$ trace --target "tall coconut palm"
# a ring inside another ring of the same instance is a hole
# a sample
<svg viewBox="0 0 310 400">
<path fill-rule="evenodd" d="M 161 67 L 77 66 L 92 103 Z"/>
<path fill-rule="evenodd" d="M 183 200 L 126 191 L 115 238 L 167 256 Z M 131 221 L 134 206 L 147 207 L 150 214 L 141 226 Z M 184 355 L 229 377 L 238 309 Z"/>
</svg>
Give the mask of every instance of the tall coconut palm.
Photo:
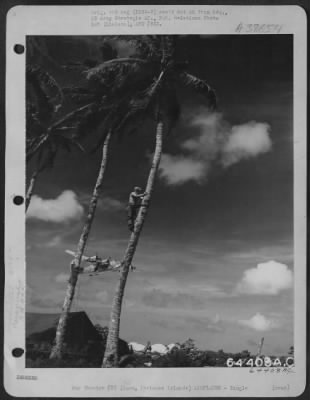
<svg viewBox="0 0 310 400">
<path fill-rule="evenodd" d="M 155 118 L 156 126 L 156 141 L 152 164 L 146 186 L 146 194 L 142 201 L 141 207 L 135 222 L 134 229 L 129 238 L 128 244 L 123 258 L 119 281 L 116 288 L 112 306 L 110 321 L 105 353 L 102 365 L 104 367 L 118 367 L 118 341 L 122 303 L 129 269 L 134 256 L 149 207 L 157 172 L 159 167 L 162 150 L 162 144 L 163 138 L 172 127 L 178 115 L 179 106 L 176 92 L 177 84 L 193 87 L 197 93 L 203 94 L 210 108 L 216 108 L 216 97 L 214 92 L 206 82 L 190 74 L 186 70 L 188 63 L 178 61 L 176 53 L 177 37 L 167 36 L 145 36 L 143 37 L 128 37 L 128 41 L 137 48 L 137 53 L 129 66 L 133 75 L 137 73 L 144 82 L 140 85 L 148 87 L 141 92 L 140 100 L 135 99 L 128 113 L 128 118 L 132 117 L 138 111 L 151 112 Z M 106 63 L 89 72 L 94 75 L 102 73 L 109 67 Z M 125 60 L 112 60 L 116 64 L 129 63 Z M 127 39 L 122 36 L 122 40 Z"/>
<path fill-rule="evenodd" d="M 154 187 L 156 174 L 159 166 L 162 150 L 162 144 L 164 125 L 162 118 L 159 115 L 156 130 L 156 144 L 151 167 L 146 187 L 146 194 L 143 199 L 139 212 L 136 219 L 134 229 L 130 237 L 122 264 L 119 280 L 114 295 L 111 314 L 111 318 L 103 363 L 103 367 L 113 367 L 118 366 L 118 345 L 120 322 L 121 309 L 129 268 L 132 262 L 137 246 L 138 242 L 146 216 L 149 204 Z"/>
<path fill-rule="evenodd" d="M 91 229 L 95 214 L 98 200 L 108 159 L 108 150 L 111 137 L 123 131 L 129 120 L 127 113 L 134 94 L 123 90 L 123 86 L 125 81 L 123 76 L 125 72 L 122 68 L 118 69 L 112 69 L 105 75 L 101 75 L 99 79 L 95 79 L 90 75 L 87 76 L 87 85 L 68 88 L 65 90 L 78 105 L 91 101 L 91 105 L 83 115 L 76 127 L 77 135 L 80 136 L 81 132 L 93 128 L 99 128 L 102 132 L 95 149 L 102 147 L 102 157 L 96 181 L 90 201 L 86 218 L 78 244 L 75 257 L 70 266 L 70 275 L 61 314 L 56 331 L 55 343 L 50 354 L 50 359 L 62 358 L 66 329 L 67 321 L 74 297 L 79 274 L 82 270 L 81 265 L 81 261 Z"/>
<path fill-rule="evenodd" d="M 81 150 L 83 150 L 77 139 L 77 134 L 71 135 L 72 129 L 69 125 L 84 116 L 89 126 L 94 122 L 87 119 L 87 115 L 95 116 L 93 112 L 89 112 L 92 107 L 98 102 L 98 98 L 92 92 L 87 105 L 84 100 L 83 105 L 64 115 L 63 111 L 64 95 L 64 90 L 60 86 L 55 78 L 47 69 L 63 69 L 63 66 L 50 53 L 50 46 L 51 41 L 46 37 L 33 37 L 29 36 L 27 39 L 27 47 L 26 90 L 27 90 L 26 103 L 26 135 L 27 141 L 26 143 L 27 163 L 33 158 L 38 157 L 26 191 L 26 210 L 28 209 L 35 186 L 40 173 L 53 164 L 58 150 L 61 147 L 68 151 L 73 147 L 77 147 Z M 106 60 L 116 56 L 116 52 L 108 44 L 102 43 L 99 48 L 99 40 L 91 40 L 91 48 L 102 55 L 102 59 Z M 83 66 L 96 66 L 99 62 L 92 60 L 86 60 Z M 69 47 L 73 44 L 76 39 L 69 39 Z M 82 133 L 82 125 L 79 133 Z"/>
<path fill-rule="evenodd" d="M 97 178 L 90 201 L 86 218 L 78 244 L 76 254 L 74 259 L 71 263 L 70 275 L 64 301 L 61 315 L 58 324 L 56 334 L 55 343 L 50 354 L 50 358 L 61 358 L 64 342 L 67 322 L 75 292 L 78 276 L 81 271 L 80 267 L 82 256 L 84 252 L 94 217 L 106 167 L 108 156 L 108 148 L 111 135 L 111 130 L 106 136 L 102 150 L 102 157 Z"/>
<path fill-rule="evenodd" d="M 30 62 L 26 69 L 27 96 L 26 119 L 27 154 L 26 159 L 28 163 L 33 157 L 37 157 L 36 166 L 30 178 L 26 194 L 26 210 L 28 209 L 38 176 L 42 171 L 53 164 L 58 150 L 61 146 L 69 152 L 73 145 L 83 150 L 78 140 L 87 130 L 96 129 L 102 120 L 102 87 L 96 88 L 72 87 L 69 91 L 61 88 L 54 77 L 45 69 L 31 62 L 35 60 L 45 58 L 60 68 L 61 66 L 49 55 L 48 46 L 49 41 L 44 38 L 27 37 L 27 56 Z M 68 94 L 75 103 L 81 105 L 65 115 L 61 115 L 61 111 L 64 100 L 64 94 Z M 99 49 L 104 60 L 116 56 L 116 51 L 107 43 L 103 42 Z M 75 66 L 90 67 L 99 64 L 96 60 L 87 59 L 84 63 L 70 63 Z M 63 67 L 68 68 L 69 64 Z M 104 139 L 106 134 L 104 130 Z"/>
</svg>

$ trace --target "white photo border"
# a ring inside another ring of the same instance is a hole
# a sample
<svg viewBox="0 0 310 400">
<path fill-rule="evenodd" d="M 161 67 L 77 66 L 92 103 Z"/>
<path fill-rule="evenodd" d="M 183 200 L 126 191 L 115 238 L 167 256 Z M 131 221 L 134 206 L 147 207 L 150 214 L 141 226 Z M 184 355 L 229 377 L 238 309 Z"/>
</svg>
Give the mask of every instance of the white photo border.
<svg viewBox="0 0 310 400">
<path fill-rule="evenodd" d="M 304 391 L 306 380 L 306 172 L 307 146 L 306 138 L 307 58 L 307 21 L 305 11 L 299 6 L 247 6 L 197 5 L 187 6 L 129 5 L 125 6 L 18 6 L 10 9 L 7 16 L 6 68 L 6 151 L 5 228 L 5 242 L 4 383 L 7 392 L 13 396 L 58 397 L 218 397 L 265 397 L 298 396 Z M 294 332 L 295 366 L 291 374 L 251 374 L 247 368 L 201 368 L 139 369 L 69 369 L 39 369 L 25 368 L 25 354 L 19 358 L 12 357 L 12 348 L 25 348 L 25 298 L 26 274 L 25 251 L 25 206 L 16 206 L 13 202 L 14 195 L 24 195 L 25 189 L 25 54 L 16 54 L 13 50 L 15 43 L 26 45 L 26 35 L 62 35 L 157 34 L 255 34 L 253 24 L 278 27 L 274 28 L 262 28 L 261 34 L 294 34 L 294 266 Z M 91 14 L 97 11 L 116 8 L 134 8 L 139 10 L 173 8 L 223 10 L 228 15 L 215 21 L 185 21 L 141 28 L 133 26 L 132 28 L 91 26 Z M 192 390 L 201 385 L 222 386 L 222 390 Z M 176 392 L 167 389 L 167 385 L 186 386 L 191 389 Z M 231 392 L 230 386 L 246 386 L 247 390 Z M 138 388 L 142 383 L 155 389 L 144 392 Z M 123 386 L 136 386 L 138 391 L 122 391 Z M 273 390 L 273 386 L 284 386 L 288 388 L 285 392 Z M 107 391 L 107 385 L 116 385 L 116 390 Z M 165 386 L 164 390 L 155 388 Z M 81 388 L 74 391 L 74 386 Z"/>
</svg>

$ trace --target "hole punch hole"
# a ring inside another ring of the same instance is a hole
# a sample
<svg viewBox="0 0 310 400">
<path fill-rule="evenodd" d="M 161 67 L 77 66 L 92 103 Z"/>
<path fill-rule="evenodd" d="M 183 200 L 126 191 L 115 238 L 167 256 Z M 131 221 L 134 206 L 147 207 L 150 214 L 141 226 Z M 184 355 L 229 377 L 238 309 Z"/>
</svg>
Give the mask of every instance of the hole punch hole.
<svg viewBox="0 0 310 400">
<path fill-rule="evenodd" d="M 13 201 L 13 202 L 15 205 L 19 205 L 23 204 L 24 200 L 23 196 L 17 195 L 18 196 L 14 196 Z"/>
<path fill-rule="evenodd" d="M 21 348 L 14 348 L 12 351 L 12 353 L 13 357 L 18 358 L 22 356 L 24 354 L 24 350 Z"/>
<path fill-rule="evenodd" d="M 23 54 L 25 49 L 25 47 L 23 45 L 19 44 L 15 44 L 14 47 L 14 52 L 17 54 Z"/>
</svg>

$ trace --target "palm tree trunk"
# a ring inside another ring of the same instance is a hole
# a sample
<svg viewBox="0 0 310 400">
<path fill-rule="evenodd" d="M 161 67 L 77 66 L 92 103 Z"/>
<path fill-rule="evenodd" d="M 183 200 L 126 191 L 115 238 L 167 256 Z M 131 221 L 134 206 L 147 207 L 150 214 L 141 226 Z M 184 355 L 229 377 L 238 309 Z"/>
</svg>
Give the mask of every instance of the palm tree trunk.
<svg viewBox="0 0 310 400">
<path fill-rule="evenodd" d="M 119 281 L 117 285 L 113 301 L 110 319 L 109 330 L 107 339 L 105 352 L 102 365 L 103 368 L 116 367 L 118 366 L 118 345 L 120 322 L 121 308 L 129 269 L 133 259 L 149 206 L 150 201 L 154 186 L 157 171 L 159 166 L 162 149 L 163 123 L 160 119 L 157 123 L 156 134 L 156 145 L 151 168 L 149 174 L 146 189 L 146 194 L 143 199 L 141 205 L 138 215 L 136 219 L 134 229 L 129 239 L 128 245 L 122 262 Z"/>
<path fill-rule="evenodd" d="M 97 179 L 90 202 L 87 216 L 80 238 L 76 254 L 74 259 L 71 263 L 70 277 L 69 279 L 64 302 L 56 333 L 55 344 L 50 354 L 50 359 L 58 359 L 62 357 L 62 352 L 65 336 L 66 326 L 74 295 L 79 273 L 81 272 L 80 264 L 91 228 L 94 217 L 106 167 L 108 152 L 108 147 L 111 135 L 111 132 L 109 132 L 103 145 L 102 154 L 102 159 Z"/>
<path fill-rule="evenodd" d="M 26 194 L 26 198 L 25 202 L 26 212 L 28 208 L 31 200 L 34 189 L 39 172 L 39 169 L 36 169 L 33 173 L 30 180 Z"/>
</svg>

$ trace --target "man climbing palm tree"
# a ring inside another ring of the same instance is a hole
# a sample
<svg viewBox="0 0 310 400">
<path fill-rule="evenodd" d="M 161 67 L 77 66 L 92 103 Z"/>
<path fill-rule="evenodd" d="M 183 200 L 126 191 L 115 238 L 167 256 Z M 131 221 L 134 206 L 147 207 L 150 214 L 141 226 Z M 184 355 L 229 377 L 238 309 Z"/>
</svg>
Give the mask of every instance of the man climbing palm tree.
<svg viewBox="0 0 310 400">
<path fill-rule="evenodd" d="M 129 198 L 128 207 L 128 227 L 131 232 L 133 232 L 134 228 L 135 221 L 138 214 L 139 209 L 141 205 L 142 200 L 147 193 L 142 193 L 142 189 L 138 186 L 134 188 L 134 189 L 130 194 Z"/>
</svg>

